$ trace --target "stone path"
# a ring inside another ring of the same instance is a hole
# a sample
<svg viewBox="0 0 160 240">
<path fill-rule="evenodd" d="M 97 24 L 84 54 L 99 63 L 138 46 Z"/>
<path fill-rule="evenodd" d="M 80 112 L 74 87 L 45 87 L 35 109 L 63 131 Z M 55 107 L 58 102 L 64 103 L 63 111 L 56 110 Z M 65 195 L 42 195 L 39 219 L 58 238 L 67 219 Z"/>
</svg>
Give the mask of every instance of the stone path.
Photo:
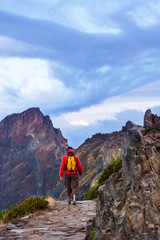
<svg viewBox="0 0 160 240">
<path fill-rule="evenodd" d="M 0 239 L 7 240 L 23 239 L 36 240 L 50 240 L 48 239 L 57 240 L 84 240 L 86 236 L 86 224 L 88 229 L 90 225 L 91 225 L 96 215 L 96 201 L 77 201 L 77 205 L 70 205 L 65 201 L 57 201 L 54 207 L 50 207 L 50 208 L 42 212 L 38 212 L 30 216 L 26 216 L 22 218 L 18 221 L 13 224 L 10 223 L 0 226 Z"/>
</svg>

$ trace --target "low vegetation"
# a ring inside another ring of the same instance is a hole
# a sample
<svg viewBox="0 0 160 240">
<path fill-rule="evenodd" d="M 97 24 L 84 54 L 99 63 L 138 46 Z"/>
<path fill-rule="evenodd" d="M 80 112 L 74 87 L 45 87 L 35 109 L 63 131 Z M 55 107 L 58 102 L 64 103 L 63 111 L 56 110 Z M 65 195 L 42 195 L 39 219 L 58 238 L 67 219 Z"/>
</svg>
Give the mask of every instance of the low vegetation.
<svg viewBox="0 0 160 240">
<path fill-rule="evenodd" d="M 12 206 L 10 210 L 8 212 L 7 209 L 5 214 L 2 214 L 2 219 L 4 223 L 10 222 L 14 219 L 22 217 L 29 213 L 33 213 L 39 210 L 43 210 L 43 209 L 47 208 L 49 203 L 48 202 L 44 197 L 44 196 L 41 197 L 37 196 L 33 196 L 28 198 L 23 202 L 20 201 L 16 206 Z M 3 212 L 2 210 L 1 212 Z"/>
<path fill-rule="evenodd" d="M 122 163 L 121 158 L 116 159 L 113 163 L 107 165 L 106 169 L 105 167 L 102 173 L 101 175 L 100 173 L 99 180 L 99 184 L 102 185 L 104 184 L 107 179 L 108 179 L 110 175 L 114 173 L 119 171 L 121 169 L 122 165 Z"/>
<path fill-rule="evenodd" d="M 8 210 L 6 208 L 4 211 L 3 209 L 0 213 L 0 226 L 3 222 L 3 220 L 5 216 L 8 212 Z"/>
<path fill-rule="evenodd" d="M 48 206 L 50 207 L 54 207 L 56 203 L 56 200 L 53 198 L 49 196 L 45 199 L 48 201 Z"/>
<path fill-rule="evenodd" d="M 83 200 L 89 200 L 96 199 L 98 195 L 98 189 L 100 185 L 96 186 L 95 186 L 90 190 L 86 193 L 84 195 Z"/>
<path fill-rule="evenodd" d="M 86 193 L 84 195 L 83 199 L 85 200 L 89 200 L 96 199 L 98 195 L 98 188 L 105 183 L 105 182 L 109 177 L 112 174 L 119 171 L 121 169 L 122 165 L 122 161 L 120 157 L 117 159 L 112 163 L 107 165 L 107 166 L 100 175 L 98 179 L 98 185 L 93 187 L 93 188 Z"/>
<path fill-rule="evenodd" d="M 94 229 L 92 229 L 90 233 L 90 240 L 93 240 L 96 233 L 96 230 Z"/>
</svg>

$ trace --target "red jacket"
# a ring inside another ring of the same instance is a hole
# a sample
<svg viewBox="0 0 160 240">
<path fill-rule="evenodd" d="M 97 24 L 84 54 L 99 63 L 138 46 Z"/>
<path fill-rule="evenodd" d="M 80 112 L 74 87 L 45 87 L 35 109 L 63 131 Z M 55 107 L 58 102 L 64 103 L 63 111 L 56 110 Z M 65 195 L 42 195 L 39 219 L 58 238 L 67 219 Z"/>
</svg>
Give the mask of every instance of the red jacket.
<svg viewBox="0 0 160 240">
<path fill-rule="evenodd" d="M 73 149 L 69 149 L 67 152 L 67 155 L 63 156 L 60 168 L 59 175 L 61 177 L 63 177 L 63 171 L 65 175 L 72 174 L 78 174 L 78 171 L 80 176 L 82 173 L 82 166 L 80 161 L 77 155 L 76 154 L 75 156 L 74 153 Z M 76 162 L 76 167 L 75 171 L 71 172 L 67 169 L 68 155 L 71 155 L 69 156 L 74 155 Z"/>
</svg>

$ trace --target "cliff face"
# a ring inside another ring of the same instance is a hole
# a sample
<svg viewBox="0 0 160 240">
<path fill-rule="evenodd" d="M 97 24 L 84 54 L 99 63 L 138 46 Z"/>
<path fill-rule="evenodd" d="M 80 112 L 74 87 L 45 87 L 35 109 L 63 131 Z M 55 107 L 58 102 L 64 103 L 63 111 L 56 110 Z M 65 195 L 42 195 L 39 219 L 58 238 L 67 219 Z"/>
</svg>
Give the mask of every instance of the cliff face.
<svg viewBox="0 0 160 240">
<path fill-rule="evenodd" d="M 53 196 L 58 196 L 61 189 L 56 190 L 56 186 L 59 182 L 59 178 L 58 176 L 61 159 L 64 154 L 65 154 L 67 146 L 67 140 L 63 138 L 60 130 L 54 128 L 50 119 L 49 116 L 44 116 L 38 108 L 32 108 L 19 114 L 12 114 L 0 122 L 0 194 L 0 209 L 8 208 L 12 205 L 15 205 L 18 201 L 23 200 L 29 196 L 34 195 L 46 195 L 51 192 Z"/>
<path fill-rule="evenodd" d="M 95 240 L 110 239 L 153 239 L 157 240 L 160 239 L 160 118 L 156 115 L 154 116 L 149 109 L 144 116 L 144 127 L 140 127 L 136 126 L 128 131 L 127 142 L 126 146 L 122 149 L 122 168 L 120 172 L 113 174 L 99 190 L 99 195 L 97 203 L 96 232 Z"/>
<path fill-rule="evenodd" d="M 108 164 L 112 162 L 119 157 L 120 157 L 121 151 L 121 147 L 125 146 L 126 140 L 126 131 L 128 130 L 124 126 L 123 131 L 115 132 L 114 132 L 110 134 L 100 134 L 100 133 L 95 135 L 91 138 L 86 140 L 77 150 L 76 153 L 79 157 L 82 163 L 83 169 L 83 173 L 82 178 L 80 181 L 78 195 L 79 199 L 83 199 L 82 198 L 85 192 L 88 192 L 92 185 L 94 185 L 94 182 L 96 178 L 102 171 L 104 167 Z"/>
</svg>

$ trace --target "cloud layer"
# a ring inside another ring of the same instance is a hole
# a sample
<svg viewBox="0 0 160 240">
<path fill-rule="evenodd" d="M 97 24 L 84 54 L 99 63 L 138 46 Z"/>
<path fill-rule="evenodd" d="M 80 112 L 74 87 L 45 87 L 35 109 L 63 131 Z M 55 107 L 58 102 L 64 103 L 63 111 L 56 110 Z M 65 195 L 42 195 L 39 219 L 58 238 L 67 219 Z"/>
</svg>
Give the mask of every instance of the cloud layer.
<svg viewBox="0 0 160 240">
<path fill-rule="evenodd" d="M 99 0 L 93 1 L 87 0 L 83 3 L 79 0 L 75 1 L 71 0 L 67 1 L 63 0 L 31 0 L 25 1 L 1 0 L 0 11 L 0 86 L 1 118 L 13 112 L 22 111 L 30 107 L 37 106 L 46 114 L 53 115 L 57 120 L 63 118 L 63 125 L 61 119 L 58 123 L 68 128 L 65 122 L 73 127 L 84 127 L 85 131 L 92 125 L 97 126 L 101 129 L 98 121 L 116 121 L 117 116 L 123 112 L 134 111 L 143 111 L 149 107 L 154 107 L 160 105 L 159 92 L 159 88 L 147 93 L 143 91 L 135 96 L 133 89 L 142 89 L 139 87 L 152 83 L 159 84 L 160 68 L 159 70 L 160 54 L 160 35 L 158 34 L 160 25 L 160 5 L 156 0 L 150 1 L 138 0 L 124 1 Z M 158 94 L 155 99 L 155 92 Z"/>
<path fill-rule="evenodd" d="M 116 131 L 121 130 L 128 120 L 130 120 L 142 126 L 143 126 L 143 120 L 145 111 L 150 108 L 153 113 L 160 113 L 160 81 L 156 81 L 158 82 L 151 83 L 135 89 L 123 94 L 107 99 L 99 104 L 89 107 L 83 108 L 79 111 L 67 113 L 62 114 L 57 117 L 51 115 L 54 125 L 58 127 L 61 125 L 62 130 L 71 145 L 75 145 L 76 147 L 83 143 L 87 137 L 90 137 L 96 133 L 99 132 L 103 133 Z M 72 138 L 68 137 L 73 134 Z"/>
</svg>

